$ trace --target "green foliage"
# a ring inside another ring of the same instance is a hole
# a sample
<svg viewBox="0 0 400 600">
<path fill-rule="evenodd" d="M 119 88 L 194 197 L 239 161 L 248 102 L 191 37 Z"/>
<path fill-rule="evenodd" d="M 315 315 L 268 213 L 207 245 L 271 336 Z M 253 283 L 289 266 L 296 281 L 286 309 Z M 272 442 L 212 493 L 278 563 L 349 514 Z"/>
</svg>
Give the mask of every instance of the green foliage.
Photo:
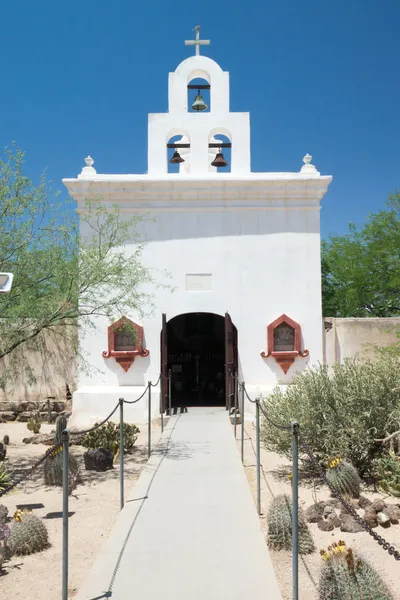
<svg viewBox="0 0 400 600">
<path fill-rule="evenodd" d="M 373 462 L 374 470 L 374 474 L 379 488 L 383 491 L 396 497 L 400 497 L 400 456 L 395 455 L 394 452 L 386 451 L 381 455 L 375 458 Z"/>
<path fill-rule="evenodd" d="M 6 435 L 8 434 L 4 435 L 3 440 L 4 445 L 9 445 L 10 441 L 10 439 L 8 435 Z"/>
<path fill-rule="evenodd" d="M 65 429 L 66 431 L 67 425 L 67 418 L 63 415 L 59 415 L 56 420 L 55 422 L 56 430 L 53 442 L 54 444 L 61 443 L 62 439 L 62 434 Z"/>
<path fill-rule="evenodd" d="M 118 453 L 120 441 L 120 426 L 109 421 L 107 423 L 94 431 L 87 433 L 81 444 L 85 447 L 94 449 L 99 448 L 103 448 L 111 451 L 114 456 Z M 127 451 L 133 447 L 137 439 L 137 436 L 140 430 L 137 426 L 124 423 L 124 450 Z"/>
<path fill-rule="evenodd" d="M 45 459 L 43 466 L 44 480 L 46 485 L 62 487 L 63 483 L 63 454 L 62 447 L 56 450 Z M 69 471 L 68 477 L 69 495 L 74 490 L 79 479 L 79 465 L 77 460 L 71 452 L 69 452 L 69 463 L 68 467 Z"/>
<path fill-rule="evenodd" d="M 11 531 L 9 526 L 0 521 L 0 573 L 2 569 L 5 561 L 11 557 L 11 553 L 8 548 L 7 541 L 9 539 Z"/>
<path fill-rule="evenodd" d="M 360 494 L 360 485 L 361 481 L 358 472 L 350 462 L 341 460 L 339 457 L 328 462 L 328 468 L 326 475 L 329 482 L 340 492 L 342 496 L 349 499 L 352 498 L 359 498 Z"/>
<path fill-rule="evenodd" d="M 44 360 L 52 355 L 58 360 L 53 363 L 65 364 L 58 352 L 62 339 L 74 344 L 77 353 L 77 328 L 95 328 L 97 316 L 112 322 L 125 314 L 140 311 L 149 304 L 150 296 L 142 291 L 143 285 L 153 282 L 150 272 L 141 265 L 143 248 L 138 229 L 144 217 L 121 215 L 118 206 L 105 206 L 99 198 L 82 202 L 79 223 L 70 201 L 53 193 L 44 175 L 36 186 L 24 174 L 24 153 L 17 148 L 7 149 L 0 161 L 0 270 L 14 272 L 14 283 L 10 294 L 0 294 L 0 359 L 7 356 L 6 369 L 0 383 L 3 387 L 8 385 L 24 371 L 29 378 L 34 379 L 34 369 L 29 364 L 32 351 L 42 354 Z M 129 239 L 135 243 L 135 250 L 127 260 L 126 243 Z M 89 367 L 84 356 L 79 355 L 83 366 Z"/>
<path fill-rule="evenodd" d="M 7 542 L 8 547 L 13 555 L 26 555 L 41 551 L 49 547 L 48 533 L 45 525 L 39 517 L 30 513 L 19 513 L 19 520 L 13 524 L 10 535 Z"/>
<path fill-rule="evenodd" d="M 0 463 L 0 491 L 1 491 L 7 488 L 11 483 L 11 476 L 7 469 L 5 467 L 3 463 Z"/>
<path fill-rule="evenodd" d="M 365 225 L 360 228 L 351 223 L 348 234 L 341 236 L 334 236 L 322 243 L 322 274 L 323 312 L 324 316 L 337 317 L 386 317 L 400 315 L 400 196 L 397 192 L 388 199 L 385 209 L 370 215 Z"/>
<path fill-rule="evenodd" d="M 352 463 L 361 475 L 372 474 L 372 460 L 380 451 L 379 445 L 373 440 L 383 438 L 397 430 L 400 419 L 400 395 L 391 391 L 400 384 L 400 360 L 392 357 L 375 361 L 347 360 L 342 364 L 335 364 L 330 371 L 327 366 L 317 366 L 298 375 L 292 384 L 284 392 L 277 388 L 264 401 L 264 408 L 276 422 L 289 423 L 293 420 L 298 420 L 302 432 L 319 460 L 325 464 L 333 456 L 345 457 Z M 291 436 L 285 431 L 279 431 L 262 418 L 262 438 L 266 449 L 291 457 Z"/>
<path fill-rule="evenodd" d="M 268 532 L 268 546 L 275 550 L 292 550 L 292 500 L 288 495 L 283 494 L 275 497 L 270 505 L 267 516 Z M 299 554 L 308 554 L 313 552 L 315 548 L 303 511 L 299 507 Z"/>
<path fill-rule="evenodd" d="M 339 543 L 335 543 L 330 546 L 327 551 L 321 550 L 323 561 L 319 582 L 319 600 L 394 600 L 393 596 L 386 585 L 378 574 L 369 563 L 362 558 L 354 555 L 351 548 L 346 548 L 345 543 L 339 540 Z"/>
</svg>

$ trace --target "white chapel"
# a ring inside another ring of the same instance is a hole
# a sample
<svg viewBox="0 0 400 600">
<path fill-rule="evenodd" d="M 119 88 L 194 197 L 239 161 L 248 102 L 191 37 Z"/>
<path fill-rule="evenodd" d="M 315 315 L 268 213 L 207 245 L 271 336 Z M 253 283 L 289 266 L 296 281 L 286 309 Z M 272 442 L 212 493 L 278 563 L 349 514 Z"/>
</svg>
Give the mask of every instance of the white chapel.
<svg viewBox="0 0 400 600">
<path fill-rule="evenodd" d="M 153 219 L 142 221 L 140 232 L 145 243 L 143 263 L 151 269 L 170 273 L 169 285 L 174 289 L 161 288 L 155 291 L 153 315 L 141 319 L 139 314 L 124 315 L 138 331 L 134 341 L 125 333 L 120 321 L 113 324 L 96 317 L 96 330 L 86 332 L 80 341 L 85 354 L 96 369 L 91 373 L 80 372 L 77 389 L 73 395 L 73 425 L 87 425 L 107 416 L 121 396 L 133 401 L 144 392 L 148 381 L 159 382 L 152 392 L 152 414 L 156 417 L 168 408 L 168 395 L 170 390 L 172 407 L 177 410 L 194 406 L 233 406 L 236 382 L 245 380 L 247 393 L 254 398 L 260 394 L 266 395 L 276 386 L 289 384 L 296 373 L 323 360 L 323 328 L 321 298 L 320 235 L 320 203 L 333 177 L 320 175 L 307 153 L 298 172 L 251 172 L 250 113 L 230 111 L 230 75 L 214 61 L 200 53 L 200 47 L 210 43 L 201 39 L 198 26 L 195 40 L 186 43 L 195 47 L 195 54 L 184 60 L 168 78 L 168 112 L 148 115 L 148 172 L 144 174 L 98 174 L 89 156 L 78 178 L 62 180 L 80 209 L 86 198 L 100 198 L 106 203 L 117 203 L 124 214 L 149 213 Z M 148 406 L 146 393 L 141 401 L 125 407 L 125 421 L 146 423 Z M 127 260 L 136 247 L 133 240 L 126 248 Z M 244 412 L 252 413 L 251 405 L 247 401 Z"/>
</svg>

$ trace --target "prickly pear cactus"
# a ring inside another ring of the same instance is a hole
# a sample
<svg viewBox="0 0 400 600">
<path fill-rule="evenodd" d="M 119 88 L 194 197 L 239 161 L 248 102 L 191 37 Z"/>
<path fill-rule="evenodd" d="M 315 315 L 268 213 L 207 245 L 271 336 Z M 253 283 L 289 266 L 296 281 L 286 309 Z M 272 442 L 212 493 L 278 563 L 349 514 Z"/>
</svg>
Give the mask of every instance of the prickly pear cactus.
<svg viewBox="0 0 400 600">
<path fill-rule="evenodd" d="M 267 539 L 269 548 L 277 550 L 292 550 L 292 502 L 290 496 L 283 494 L 275 497 L 270 506 L 267 517 L 268 531 L 268 535 Z M 307 554 L 311 553 L 316 549 L 310 533 L 308 527 L 305 517 L 301 509 L 299 507 L 299 554 Z"/>
<path fill-rule="evenodd" d="M 4 435 L 3 439 L 3 443 L 5 446 L 9 445 L 10 440 L 8 435 L 6 435 L 8 434 Z"/>
<path fill-rule="evenodd" d="M 361 481 L 357 471 L 351 463 L 338 457 L 333 459 L 328 462 L 328 468 L 326 475 L 329 482 L 346 498 L 359 498 L 360 494 L 360 485 Z"/>
<path fill-rule="evenodd" d="M 63 483 L 63 452 L 61 446 L 55 450 L 45 459 L 43 468 L 45 485 L 54 486 L 62 487 Z M 69 483 L 69 494 L 71 494 L 77 483 L 79 478 L 79 466 L 75 457 L 69 452 L 69 475 L 68 479 Z"/>
<path fill-rule="evenodd" d="M 7 545 L 11 553 L 17 555 L 26 555 L 41 551 L 49 547 L 48 533 L 45 525 L 41 519 L 35 515 L 29 512 L 17 511 L 14 516 L 14 523 L 11 529 L 10 535 L 7 541 Z"/>
<path fill-rule="evenodd" d="M 63 415 L 61 415 L 57 417 L 56 422 L 55 420 L 56 432 L 54 438 L 54 444 L 58 443 L 62 441 L 62 433 L 67 427 L 67 418 Z"/>
<path fill-rule="evenodd" d="M 321 549 L 321 554 L 323 562 L 319 583 L 319 599 L 322 600 L 394 600 L 393 596 L 388 588 L 376 571 L 362 558 L 355 556 L 351 548 L 347 548 L 343 540 L 328 547 L 327 551 Z"/>
</svg>

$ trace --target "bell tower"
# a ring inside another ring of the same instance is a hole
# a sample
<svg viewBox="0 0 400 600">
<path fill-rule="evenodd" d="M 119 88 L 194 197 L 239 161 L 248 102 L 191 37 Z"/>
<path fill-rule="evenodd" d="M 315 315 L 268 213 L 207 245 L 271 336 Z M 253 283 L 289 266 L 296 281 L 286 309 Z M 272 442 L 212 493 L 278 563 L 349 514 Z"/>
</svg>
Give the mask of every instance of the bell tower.
<svg viewBox="0 0 400 600">
<path fill-rule="evenodd" d="M 221 175 L 212 164 L 221 147 L 222 153 L 224 144 L 220 143 L 213 137 L 219 134 L 228 138 L 231 149 L 231 170 L 229 175 L 250 174 L 250 124 L 249 113 L 230 112 L 229 99 L 229 73 L 223 71 L 217 63 L 208 57 L 200 55 L 200 45 L 209 44 L 209 40 L 200 40 L 199 27 L 196 27 L 196 39 L 187 41 L 185 45 L 195 45 L 196 54 L 180 63 L 175 72 L 169 74 L 168 89 L 168 113 L 150 113 L 148 123 L 148 174 L 153 177 L 165 177 L 168 173 L 167 153 L 168 143 L 171 138 L 178 135 L 183 137 L 172 146 L 184 160 L 180 165 L 179 176 L 198 177 L 212 172 L 217 177 Z M 193 105 L 188 103 L 188 90 L 197 86 L 191 86 L 191 82 L 199 77 L 205 80 L 210 91 L 210 112 L 205 112 L 200 89 L 196 97 L 194 88 Z"/>
</svg>

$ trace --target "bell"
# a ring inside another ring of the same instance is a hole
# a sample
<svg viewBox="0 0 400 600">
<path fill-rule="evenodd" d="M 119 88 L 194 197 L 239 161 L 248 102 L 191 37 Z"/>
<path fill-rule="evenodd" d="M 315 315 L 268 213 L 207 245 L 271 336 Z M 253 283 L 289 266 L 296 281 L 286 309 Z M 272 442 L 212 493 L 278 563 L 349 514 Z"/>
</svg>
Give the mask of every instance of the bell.
<svg viewBox="0 0 400 600">
<path fill-rule="evenodd" d="M 224 158 L 223 154 L 220 152 L 218 152 L 215 157 L 215 158 L 211 163 L 212 166 L 217 167 L 226 167 L 228 164 Z"/>
<path fill-rule="evenodd" d="M 169 163 L 176 164 L 182 163 L 186 161 L 182 158 L 177 150 L 176 149 L 172 157 L 169 161 Z"/>
<path fill-rule="evenodd" d="M 203 97 L 200 94 L 200 90 L 198 90 L 198 95 L 196 95 L 194 103 L 192 105 L 192 109 L 195 111 L 202 111 L 207 109 L 208 108 L 204 101 Z"/>
</svg>

